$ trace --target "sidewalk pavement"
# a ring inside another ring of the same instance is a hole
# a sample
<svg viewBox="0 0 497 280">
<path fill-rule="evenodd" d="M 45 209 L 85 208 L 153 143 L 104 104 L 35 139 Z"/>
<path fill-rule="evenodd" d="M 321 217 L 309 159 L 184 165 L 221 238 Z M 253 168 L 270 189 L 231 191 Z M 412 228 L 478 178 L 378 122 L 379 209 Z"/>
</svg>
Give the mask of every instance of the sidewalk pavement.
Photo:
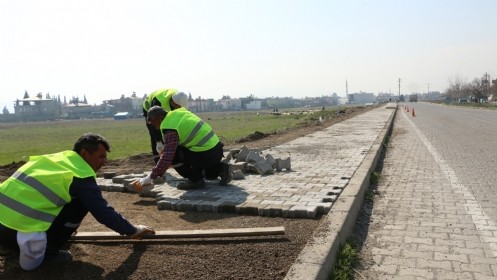
<svg viewBox="0 0 497 280">
<path fill-rule="evenodd" d="M 314 218 L 321 214 L 327 214 L 354 174 L 394 111 L 381 107 L 344 121 L 322 130 L 272 148 L 262 152 L 271 154 L 275 158 L 291 158 L 292 171 L 281 171 L 271 175 L 247 175 L 244 180 L 233 180 L 229 186 L 218 186 L 216 181 L 208 182 L 207 187 L 202 189 L 186 190 L 179 190 L 174 187 L 182 180 L 174 170 L 169 170 L 165 183 L 156 184 L 151 193 L 143 195 L 156 197 L 158 208 L 162 210 L 212 212 L 229 212 L 242 214 L 268 216 L 278 216 L 294 218 Z M 144 174 L 134 174 L 127 176 L 118 176 L 112 180 L 99 178 L 98 182 L 102 189 L 108 191 L 134 191 L 128 183 Z"/>
<path fill-rule="evenodd" d="M 407 114 L 399 109 L 395 122 L 395 129 L 385 158 L 381 182 L 378 188 L 380 196 L 375 197 L 369 232 L 361 253 L 363 267 L 359 272 L 368 279 L 497 279 L 497 227 L 481 209 L 478 202 L 469 190 L 458 181 L 458 176 L 421 131 L 416 126 Z"/>
</svg>

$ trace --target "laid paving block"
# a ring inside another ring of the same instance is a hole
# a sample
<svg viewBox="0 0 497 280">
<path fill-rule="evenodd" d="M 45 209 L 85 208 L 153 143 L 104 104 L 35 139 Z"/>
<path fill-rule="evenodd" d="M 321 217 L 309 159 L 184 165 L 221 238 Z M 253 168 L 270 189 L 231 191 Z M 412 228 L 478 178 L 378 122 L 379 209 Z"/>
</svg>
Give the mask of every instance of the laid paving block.
<svg viewBox="0 0 497 280">
<path fill-rule="evenodd" d="M 159 210 L 174 210 L 176 204 L 182 201 L 181 199 L 165 199 L 157 202 L 157 206 Z"/>
<path fill-rule="evenodd" d="M 212 212 L 212 202 L 210 201 L 204 201 L 196 205 L 196 211 L 201 212 Z"/>
<path fill-rule="evenodd" d="M 322 200 L 322 202 L 335 202 L 338 196 L 334 194 L 333 195 L 329 195 L 328 193 L 328 195 L 323 197 Z"/>
<path fill-rule="evenodd" d="M 194 211 L 198 202 L 192 201 L 184 200 L 176 204 L 176 206 L 175 210 L 178 211 Z"/>
<path fill-rule="evenodd" d="M 154 184 L 162 184 L 166 181 L 165 180 L 163 176 L 160 176 L 153 180 L 154 182 Z"/>
<path fill-rule="evenodd" d="M 251 163 L 256 163 L 261 161 L 265 159 L 264 158 L 260 156 L 260 154 L 255 151 L 251 150 L 248 154 L 245 160 L 246 162 Z"/>
<path fill-rule="evenodd" d="M 288 214 L 290 218 L 315 218 L 317 214 L 317 206 L 307 206 L 298 205 L 291 207 Z"/>
<path fill-rule="evenodd" d="M 231 202 L 223 202 L 217 206 L 217 212 L 222 213 L 235 213 L 236 211 L 236 205 L 238 204 Z"/>
<path fill-rule="evenodd" d="M 259 208 L 258 213 L 260 216 L 277 217 L 281 217 L 283 214 L 283 210 L 281 206 L 279 205 L 267 205 L 267 206 L 263 208 Z"/>
<path fill-rule="evenodd" d="M 247 202 L 236 206 L 236 213 L 246 215 L 258 215 L 258 209 L 261 205 L 257 203 L 253 203 Z"/>
<path fill-rule="evenodd" d="M 115 172 L 104 172 L 103 175 L 104 179 L 111 179 L 116 176 L 117 173 Z"/>
<path fill-rule="evenodd" d="M 310 206 L 316 206 L 317 208 L 317 213 L 320 214 L 327 214 L 330 210 L 332 206 L 333 203 L 331 202 L 327 203 L 323 202 L 308 202 L 307 205 Z"/>
<path fill-rule="evenodd" d="M 149 197 L 154 198 L 158 196 L 159 190 L 152 185 L 153 186 L 145 186 L 142 190 L 142 191 L 138 193 L 140 197 Z"/>
<path fill-rule="evenodd" d="M 291 164 L 290 157 L 289 157 L 285 159 L 276 159 L 276 170 L 278 171 L 282 171 L 283 169 L 290 170 L 291 170 Z"/>
<path fill-rule="evenodd" d="M 129 175 L 120 175 L 116 176 L 112 178 L 112 182 L 115 183 L 121 184 L 124 183 L 124 180 L 127 179 L 131 178 L 133 176 Z"/>
<path fill-rule="evenodd" d="M 112 184 L 110 185 L 109 186 L 109 191 L 114 192 L 124 192 L 125 190 L 125 189 L 124 185 L 118 184 Z"/>
<path fill-rule="evenodd" d="M 234 170 L 232 174 L 233 178 L 233 180 L 241 180 L 245 178 L 245 176 L 242 170 Z"/>
</svg>

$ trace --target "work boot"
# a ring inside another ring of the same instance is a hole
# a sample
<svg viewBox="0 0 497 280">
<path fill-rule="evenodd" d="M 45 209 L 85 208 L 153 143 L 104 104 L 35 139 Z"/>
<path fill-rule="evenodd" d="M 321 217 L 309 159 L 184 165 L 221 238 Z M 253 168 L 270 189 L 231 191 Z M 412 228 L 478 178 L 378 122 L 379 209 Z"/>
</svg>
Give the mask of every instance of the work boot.
<svg viewBox="0 0 497 280">
<path fill-rule="evenodd" d="M 204 188 L 206 184 L 204 180 L 202 179 L 200 179 L 194 182 L 189 180 L 188 182 L 183 182 L 178 184 L 177 189 L 181 190 L 198 189 Z"/>
<path fill-rule="evenodd" d="M 233 176 L 232 166 L 229 163 L 223 162 L 221 164 L 221 170 L 219 175 L 220 177 L 219 185 L 224 186 L 228 185 L 232 180 Z"/>
<path fill-rule="evenodd" d="M 69 251 L 65 250 L 60 250 L 54 253 L 50 253 L 46 254 L 44 259 L 44 263 L 62 263 L 69 262 L 73 260 L 72 254 Z"/>
</svg>

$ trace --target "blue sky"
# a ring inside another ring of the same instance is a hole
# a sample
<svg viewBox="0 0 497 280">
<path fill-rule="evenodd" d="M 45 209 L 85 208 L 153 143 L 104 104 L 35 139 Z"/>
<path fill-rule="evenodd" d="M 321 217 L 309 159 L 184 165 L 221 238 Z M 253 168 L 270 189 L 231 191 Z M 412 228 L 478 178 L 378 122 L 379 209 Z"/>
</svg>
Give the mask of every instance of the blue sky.
<svg viewBox="0 0 497 280">
<path fill-rule="evenodd" d="M 430 83 L 430 90 L 444 91 L 450 76 L 459 75 L 469 81 L 487 72 L 495 79 L 497 74 L 497 1 L 490 0 L 414 1 L 401 0 L 352 1 L 239 0 L 143 1 L 0 0 L 0 106 L 12 105 L 12 101 L 23 96 L 26 89 L 32 96 L 39 92 L 70 97 L 86 95 L 90 103 L 99 103 L 103 100 L 131 94 L 135 90 L 140 96 L 158 89 L 170 87 L 189 92 L 194 96 L 219 98 L 226 93 L 236 98 L 253 94 L 258 97 L 277 96 L 305 97 L 336 93 L 345 96 L 345 79 L 348 79 L 349 92 L 398 92 L 397 78 L 402 78 L 401 93 L 426 92 Z"/>
</svg>

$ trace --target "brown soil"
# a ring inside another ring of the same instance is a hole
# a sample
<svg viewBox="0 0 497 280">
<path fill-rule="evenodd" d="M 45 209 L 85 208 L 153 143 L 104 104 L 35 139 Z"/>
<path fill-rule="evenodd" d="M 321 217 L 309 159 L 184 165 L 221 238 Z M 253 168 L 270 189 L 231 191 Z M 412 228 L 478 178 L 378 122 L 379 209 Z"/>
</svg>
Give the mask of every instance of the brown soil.
<svg viewBox="0 0 497 280">
<path fill-rule="evenodd" d="M 225 214 L 190 212 L 158 211 L 153 199 L 125 193 L 103 193 L 108 202 L 133 223 L 149 225 L 158 230 L 204 229 L 279 226 L 285 226 L 286 236 L 276 237 L 228 238 L 185 240 L 180 239 L 146 242 L 104 242 L 72 243 L 69 248 L 74 257 L 74 262 L 62 265 L 47 264 L 32 272 L 24 272 L 19 268 L 16 256 L 0 257 L 0 279 L 283 279 L 287 271 L 319 223 L 320 219 L 311 220 L 261 217 L 257 216 L 240 216 L 233 214 Z M 313 123 L 255 140 L 244 144 L 254 148 L 265 148 L 281 144 L 329 126 L 364 112 L 373 107 L 351 107 L 341 114 L 327 120 L 322 124 Z M 133 172 L 150 171 L 153 162 L 149 154 L 142 154 L 123 159 L 110 161 L 100 172 L 113 171 L 119 174 Z M 78 231 L 110 231 L 99 223 L 89 214 Z M 15 163 L 0 167 L 0 182 L 10 175 L 23 163 Z M 227 149 L 241 146 L 237 143 L 225 145 Z"/>
</svg>

